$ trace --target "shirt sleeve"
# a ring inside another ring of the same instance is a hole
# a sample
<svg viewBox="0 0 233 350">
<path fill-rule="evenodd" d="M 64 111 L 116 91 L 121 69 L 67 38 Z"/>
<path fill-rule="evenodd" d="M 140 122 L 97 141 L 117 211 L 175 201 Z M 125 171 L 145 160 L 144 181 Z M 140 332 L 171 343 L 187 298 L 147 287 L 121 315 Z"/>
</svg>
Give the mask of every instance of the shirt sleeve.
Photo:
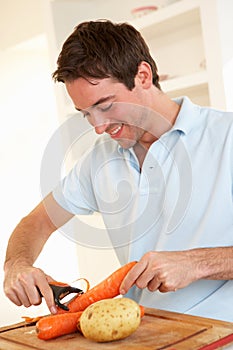
<svg viewBox="0 0 233 350">
<path fill-rule="evenodd" d="M 97 211 L 97 207 L 91 179 L 91 169 L 90 164 L 91 160 L 89 155 L 85 156 L 87 157 L 80 159 L 66 177 L 62 179 L 60 183 L 55 188 L 52 193 L 54 198 L 58 203 L 61 206 L 66 210 L 76 215 L 88 215 L 93 214 L 94 211 Z"/>
</svg>

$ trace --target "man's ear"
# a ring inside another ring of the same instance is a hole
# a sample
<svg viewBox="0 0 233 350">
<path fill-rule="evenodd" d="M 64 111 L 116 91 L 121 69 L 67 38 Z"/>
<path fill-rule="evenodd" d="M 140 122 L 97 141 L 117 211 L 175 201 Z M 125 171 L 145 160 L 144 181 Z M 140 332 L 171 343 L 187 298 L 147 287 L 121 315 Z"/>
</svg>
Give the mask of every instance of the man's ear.
<svg viewBox="0 0 233 350">
<path fill-rule="evenodd" d="M 143 88 L 147 89 L 148 88 L 153 84 L 153 79 L 151 67 L 148 62 L 142 61 L 138 67 L 138 71 L 136 77 L 136 78 Z"/>
</svg>

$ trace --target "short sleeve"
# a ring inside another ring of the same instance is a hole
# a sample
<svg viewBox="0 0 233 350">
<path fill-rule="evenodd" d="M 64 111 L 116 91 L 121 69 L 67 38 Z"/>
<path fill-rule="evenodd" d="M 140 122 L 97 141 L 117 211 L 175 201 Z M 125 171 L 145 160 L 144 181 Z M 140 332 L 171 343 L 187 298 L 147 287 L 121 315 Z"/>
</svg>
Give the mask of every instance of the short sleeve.
<svg viewBox="0 0 233 350">
<path fill-rule="evenodd" d="M 96 203 L 90 173 L 91 175 L 91 159 L 90 155 L 86 155 L 85 157 L 78 161 L 71 171 L 68 174 L 57 186 L 52 193 L 55 200 L 66 210 L 74 214 L 81 215 L 87 215 L 91 214 L 95 211 L 97 211 Z"/>
</svg>

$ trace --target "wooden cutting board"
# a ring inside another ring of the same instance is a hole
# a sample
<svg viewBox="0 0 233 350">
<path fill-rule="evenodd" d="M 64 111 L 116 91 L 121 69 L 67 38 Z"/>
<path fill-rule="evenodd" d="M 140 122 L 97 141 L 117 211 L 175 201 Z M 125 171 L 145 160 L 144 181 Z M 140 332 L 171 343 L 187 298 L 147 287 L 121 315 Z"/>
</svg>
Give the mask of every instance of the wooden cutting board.
<svg viewBox="0 0 233 350">
<path fill-rule="evenodd" d="M 35 326 L 24 326 L 20 328 L 10 329 L 12 326 L 0 328 L 0 350 L 53 350 L 78 350 L 115 350 L 119 349 L 124 350 L 138 349 L 143 350 L 160 350 L 164 349 L 171 350 L 211 350 L 223 348 L 226 344 L 233 343 L 233 323 L 226 322 L 176 313 L 154 309 L 146 308 L 144 316 L 139 327 L 134 334 L 122 340 L 108 343 L 95 343 L 84 338 L 81 334 L 77 333 L 65 336 L 52 340 L 44 341 L 37 338 Z"/>
</svg>

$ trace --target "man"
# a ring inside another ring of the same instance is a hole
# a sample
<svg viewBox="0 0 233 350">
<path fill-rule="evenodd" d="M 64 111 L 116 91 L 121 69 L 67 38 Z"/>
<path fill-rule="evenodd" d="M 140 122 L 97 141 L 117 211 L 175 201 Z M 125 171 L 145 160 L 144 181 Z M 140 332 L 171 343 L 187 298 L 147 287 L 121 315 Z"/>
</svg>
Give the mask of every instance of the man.
<svg viewBox="0 0 233 350">
<path fill-rule="evenodd" d="M 63 82 L 77 110 L 81 111 L 100 137 L 94 146 L 62 181 L 29 215 L 22 219 L 10 238 L 5 261 L 5 294 L 17 305 L 31 306 L 41 302 L 37 287 L 42 293 L 51 312 L 56 313 L 52 292 L 47 284 L 52 279 L 33 265 L 50 234 L 77 214 L 89 214 L 96 211 L 102 213 L 111 240 L 122 264 L 133 259 L 139 261 L 122 282 L 120 292 L 147 306 L 233 321 L 232 295 L 233 291 L 233 250 L 232 246 L 233 220 L 232 192 L 233 188 L 233 114 L 200 107 L 191 103 L 187 97 L 172 100 L 161 91 L 156 66 L 142 37 L 134 28 L 127 24 L 114 24 L 108 21 L 91 21 L 80 24 L 66 41 L 58 58 L 58 66 L 53 76 L 55 80 Z"/>
</svg>

